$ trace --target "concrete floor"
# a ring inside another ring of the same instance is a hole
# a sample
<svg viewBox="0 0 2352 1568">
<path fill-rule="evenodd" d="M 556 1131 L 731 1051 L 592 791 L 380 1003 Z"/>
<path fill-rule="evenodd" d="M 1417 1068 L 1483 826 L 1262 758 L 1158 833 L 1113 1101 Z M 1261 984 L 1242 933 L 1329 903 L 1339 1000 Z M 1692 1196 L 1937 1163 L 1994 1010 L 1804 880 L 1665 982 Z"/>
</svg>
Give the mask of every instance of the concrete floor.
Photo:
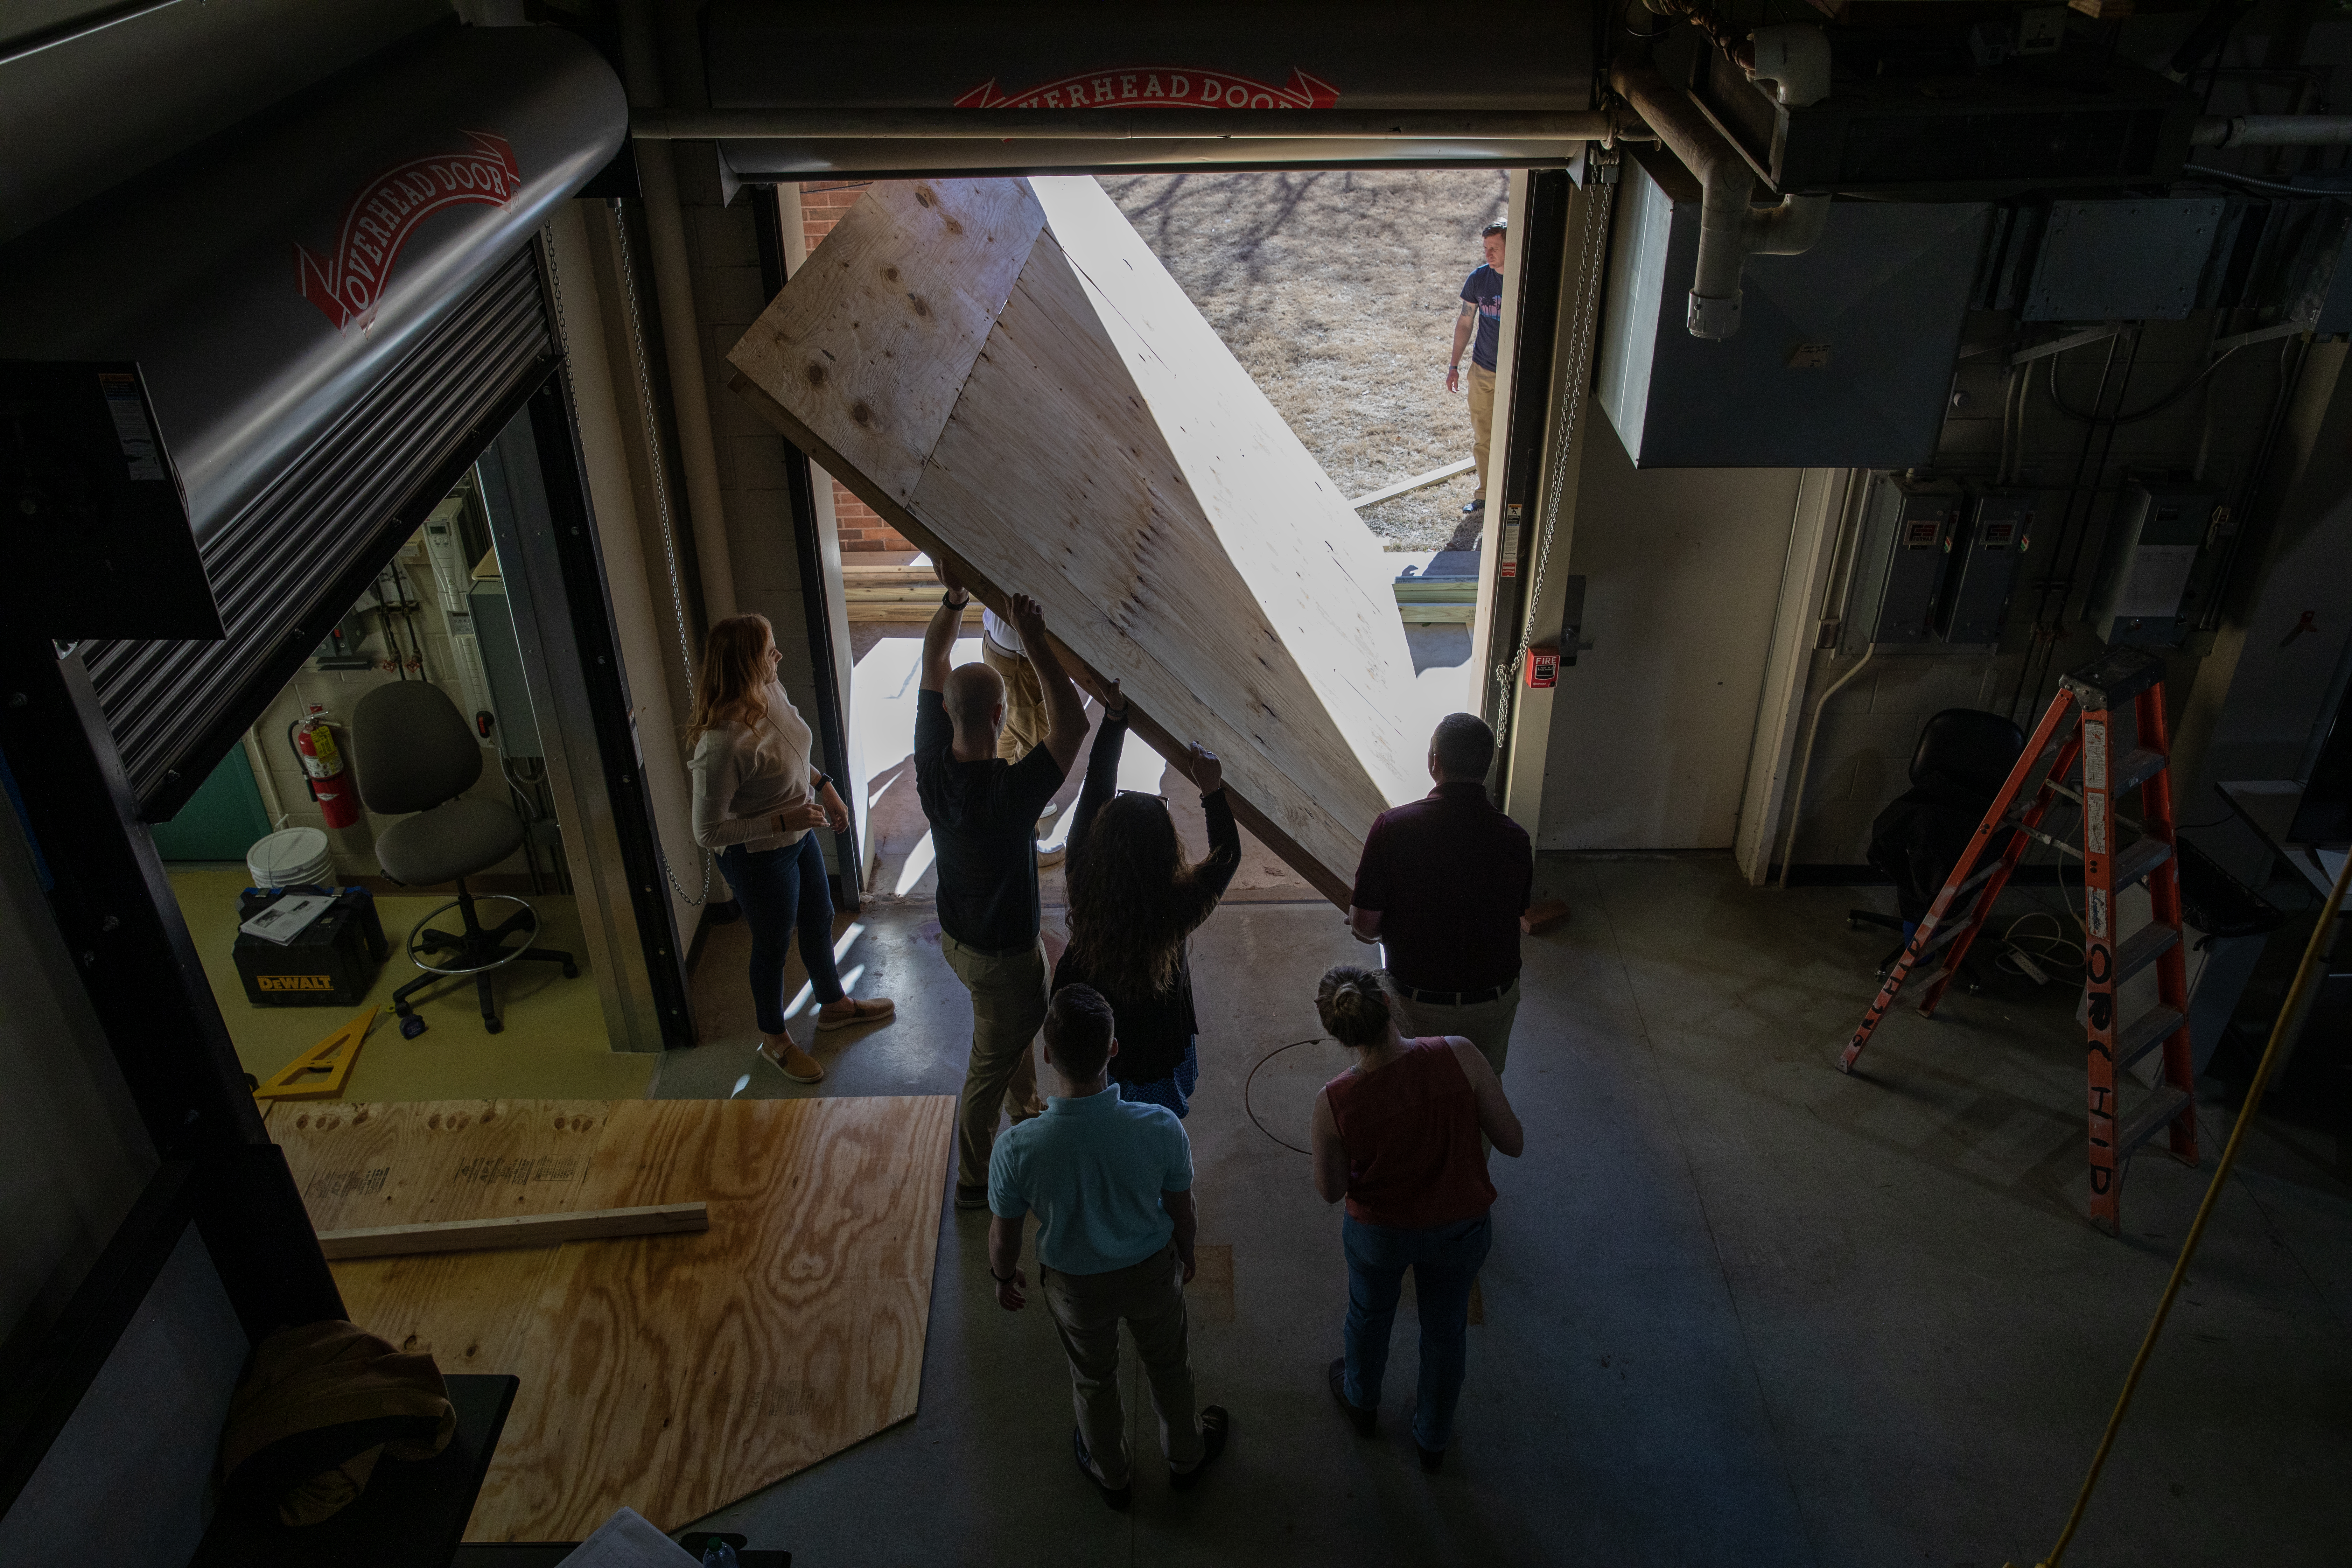
<svg viewBox="0 0 2352 1568">
<path fill-rule="evenodd" d="M 1500 1197 L 1454 1450 L 1439 1478 L 1419 1472 L 1401 1420 L 1416 1364 L 1407 1306 L 1379 1437 L 1355 1437 L 1321 1385 L 1345 1300 L 1336 1213 L 1315 1197 L 1300 1154 L 1312 1092 L 1343 1060 L 1323 1042 L 1263 1058 L 1317 1030 L 1311 987 L 1324 965 L 1360 956 L 1327 905 L 1230 905 L 1195 938 L 1204 1073 L 1192 1118 L 1203 1246 L 1231 1248 L 1230 1286 L 1195 1285 L 1193 1353 L 1202 1395 L 1234 1411 L 1233 1445 L 1211 1479 L 1186 1497 L 1168 1489 L 1139 1378 L 1129 1375 L 1139 1476 L 1133 1512 L 1111 1514 L 1073 1470 L 1066 1373 L 1042 1307 L 1003 1314 L 983 1272 L 985 1217 L 944 1207 L 920 1409 L 914 1418 L 707 1521 L 814 1563 L 951 1562 L 1986 1565 L 2037 1562 L 2054 1539 L 2205 1180 L 2155 1152 L 2132 1162 L 2119 1241 L 2085 1224 L 2080 1036 L 2059 988 L 1956 998 L 1935 1023 L 1899 1010 L 1851 1079 L 1831 1065 L 1866 1002 L 1884 933 L 1848 931 L 1842 910 L 1885 897 L 1842 889 L 1750 891 L 1718 857 L 1546 861 L 1539 877 L 1573 902 L 1572 922 L 1532 942 L 1507 1087 L 1530 1131 L 1526 1156 L 1495 1163 Z M 2252 1135 L 2068 1563 L 2342 1563 L 2352 1528 L 2351 1196 L 2334 1141 L 2265 1122 Z M 952 1092 L 961 1079 L 969 1007 L 927 931 L 927 903 L 873 905 L 846 951 L 900 1006 L 895 1025 L 824 1050 L 829 1081 L 803 1091 L 750 1058 L 747 1037 L 666 1058 L 656 1095 L 755 1094 Z M 706 963 L 698 989 L 741 989 L 735 963 Z M 2207 1107 L 2207 1172 L 2227 1131 L 2227 1110 Z"/>
</svg>

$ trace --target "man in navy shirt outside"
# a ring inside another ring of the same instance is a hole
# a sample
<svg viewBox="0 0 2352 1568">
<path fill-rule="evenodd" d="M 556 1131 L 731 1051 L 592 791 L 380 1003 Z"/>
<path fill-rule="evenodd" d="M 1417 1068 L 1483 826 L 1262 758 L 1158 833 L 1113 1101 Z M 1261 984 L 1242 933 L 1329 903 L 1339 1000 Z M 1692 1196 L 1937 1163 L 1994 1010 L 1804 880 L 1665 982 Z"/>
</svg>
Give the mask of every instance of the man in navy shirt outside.
<svg viewBox="0 0 2352 1568">
<path fill-rule="evenodd" d="M 1383 943 L 1390 987 L 1397 994 L 1396 1020 L 1401 1032 L 1412 1037 L 1453 1036 L 1472 1039 L 1500 1079 L 1519 999 L 1521 916 L 1529 906 L 1533 879 L 1531 845 L 1526 830 L 1492 803 L 1484 782 L 1496 747 L 1492 730 L 1474 714 L 1456 713 L 1441 720 L 1432 739 L 1428 765 L 1436 787 L 1426 797 L 1381 813 L 1368 834 L 1350 902 L 1349 925 L 1360 941 Z"/>
<path fill-rule="evenodd" d="M 1507 225 L 1496 221 L 1481 231 L 1486 263 L 1469 274 L 1461 292 L 1462 307 L 1456 321 L 1445 385 L 1449 394 L 1462 391 L 1462 361 L 1465 345 L 1471 350 L 1467 400 L 1473 433 L 1477 485 L 1473 500 L 1463 509 L 1466 516 L 1482 513 L 1486 503 L 1487 461 L 1495 399 Z"/>
<path fill-rule="evenodd" d="M 1126 1320 L 1150 1382 L 1172 1489 L 1188 1491 L 1224 1447 L 1229 1417 L 1220 1405 L 1196 1411 L 1183 1286 L 1193 1278 L 1196 1222 L 1192 1153 L 1181 1122 L 1166 1108 L 1124 1100 L 1107 1076 L 1117 1047 L 1111 1006 L 1093 987 L 1072 984 L 1055 994 L 1044 1026 L 1045 1058 L 1062 1089 L 1042 1116 L 1021 1122 L 997 1141 L 989 1166 L 990 1268 L 1003 1309 L 1017 1312 L 1025 1303 L 1026 1277 L 1019 1266 L 1025 1215 L 1037 1213 L 1041 1286 L 1070 1365 L 1077 1422 L 1072 1437 L 1077 1465 L 1113 1509 L 1125 1510 L 1131 1500 L 1131 1472 L 1118 1381 L 1118 1325 Z"/>
</svg>

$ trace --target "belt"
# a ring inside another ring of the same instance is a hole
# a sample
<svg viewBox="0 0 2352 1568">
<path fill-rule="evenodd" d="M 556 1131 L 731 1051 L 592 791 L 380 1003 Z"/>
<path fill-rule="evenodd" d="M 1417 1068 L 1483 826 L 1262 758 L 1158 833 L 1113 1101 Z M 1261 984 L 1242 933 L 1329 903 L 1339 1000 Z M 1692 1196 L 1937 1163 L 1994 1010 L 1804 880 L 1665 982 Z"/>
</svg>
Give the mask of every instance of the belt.
<svg viewBox="0 0 2352 1568">
<path fill-rule="evenodd" d="M 989 960 L 998 960 L 1024 956 L 1039 950 L 1038 939 L 1034 938 L 1027 943 L 1002 950 L 983 949 L 942 931 L 942 935 L 964 947 L 975 956 Z"/>
<path fill-rule="evenodd" d="M 1423 990 L 1408 985 L 1391 977 L 1396 990 L 1408 1000 L 1420 1004 L 1448 1006 L 1475 1005 L 1496 1000 L 1515 985 L 1517 981 L 1480 990 L 1460 992 Z"/>
</svg>

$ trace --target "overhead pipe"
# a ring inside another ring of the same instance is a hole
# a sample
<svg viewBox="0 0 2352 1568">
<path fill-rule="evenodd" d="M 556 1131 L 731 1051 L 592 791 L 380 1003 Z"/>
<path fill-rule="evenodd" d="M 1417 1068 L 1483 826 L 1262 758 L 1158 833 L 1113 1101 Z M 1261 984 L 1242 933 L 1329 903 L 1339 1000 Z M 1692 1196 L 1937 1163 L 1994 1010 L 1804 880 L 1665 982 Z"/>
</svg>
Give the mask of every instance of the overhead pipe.
<svg viewBox="0 0 2352 1568">
<path fill-rule="evenodd" d="M 1759 209 L 1753 205 L 1754 174 L 1743 156 L 1713 127 L 1686 93 L 1672 87 L 1654 68 L 1621 60 L 1612 67 L 1611 83 L 1702 184 L 1701 226 L 1695 279 L 1685 323 L 1692 336 L 1717 342 L 1734 336 L 1739 328 L 1744 261 L 1750 254 L 1791 255 L 1808 251 L 1820 238 L 1827 221 L 1830 195 L 1786 195 L 1776 206 Z"/>
<path fill-rule="evenodd" d="M 2293 114 L 2282 115 L 2206 116 L 2200 119 L 2191 131 L 2190 144 L 2195 147 L 2231 150 L 2253 147 L 2307 147 L 2352 145 L 2352 116 Z"/>
<path fill-rule="evenodd" d="M 1094 109 L 695 108 L 642 105 L 632 110 L 631 133 L 641 140 L 1101 140 L 1189 141 L 1221 139 L 1607 141 L 1626 118 L 1607 110 L 1343 110 L 1332 109 L 1232 110 L 1183 108 Z"/>
</svg>

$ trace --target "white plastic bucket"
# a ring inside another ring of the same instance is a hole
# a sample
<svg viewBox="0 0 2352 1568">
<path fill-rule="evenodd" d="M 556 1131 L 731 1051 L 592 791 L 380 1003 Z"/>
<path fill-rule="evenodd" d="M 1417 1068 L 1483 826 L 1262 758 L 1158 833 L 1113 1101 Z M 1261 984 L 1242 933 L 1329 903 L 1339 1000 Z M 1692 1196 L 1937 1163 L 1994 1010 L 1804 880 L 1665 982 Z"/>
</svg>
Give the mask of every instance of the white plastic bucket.
<svg viewBox="0 0 2352 1568">
<path fill-rule="evenodd" d="M 248 851 L 247 867 L 254 887 L 264 889 L 307 885 L 334 886 L 334 861 L 326 835 L 320 829 L 304 826 L 275 832 L 256 842 Z"/>
</svg>

